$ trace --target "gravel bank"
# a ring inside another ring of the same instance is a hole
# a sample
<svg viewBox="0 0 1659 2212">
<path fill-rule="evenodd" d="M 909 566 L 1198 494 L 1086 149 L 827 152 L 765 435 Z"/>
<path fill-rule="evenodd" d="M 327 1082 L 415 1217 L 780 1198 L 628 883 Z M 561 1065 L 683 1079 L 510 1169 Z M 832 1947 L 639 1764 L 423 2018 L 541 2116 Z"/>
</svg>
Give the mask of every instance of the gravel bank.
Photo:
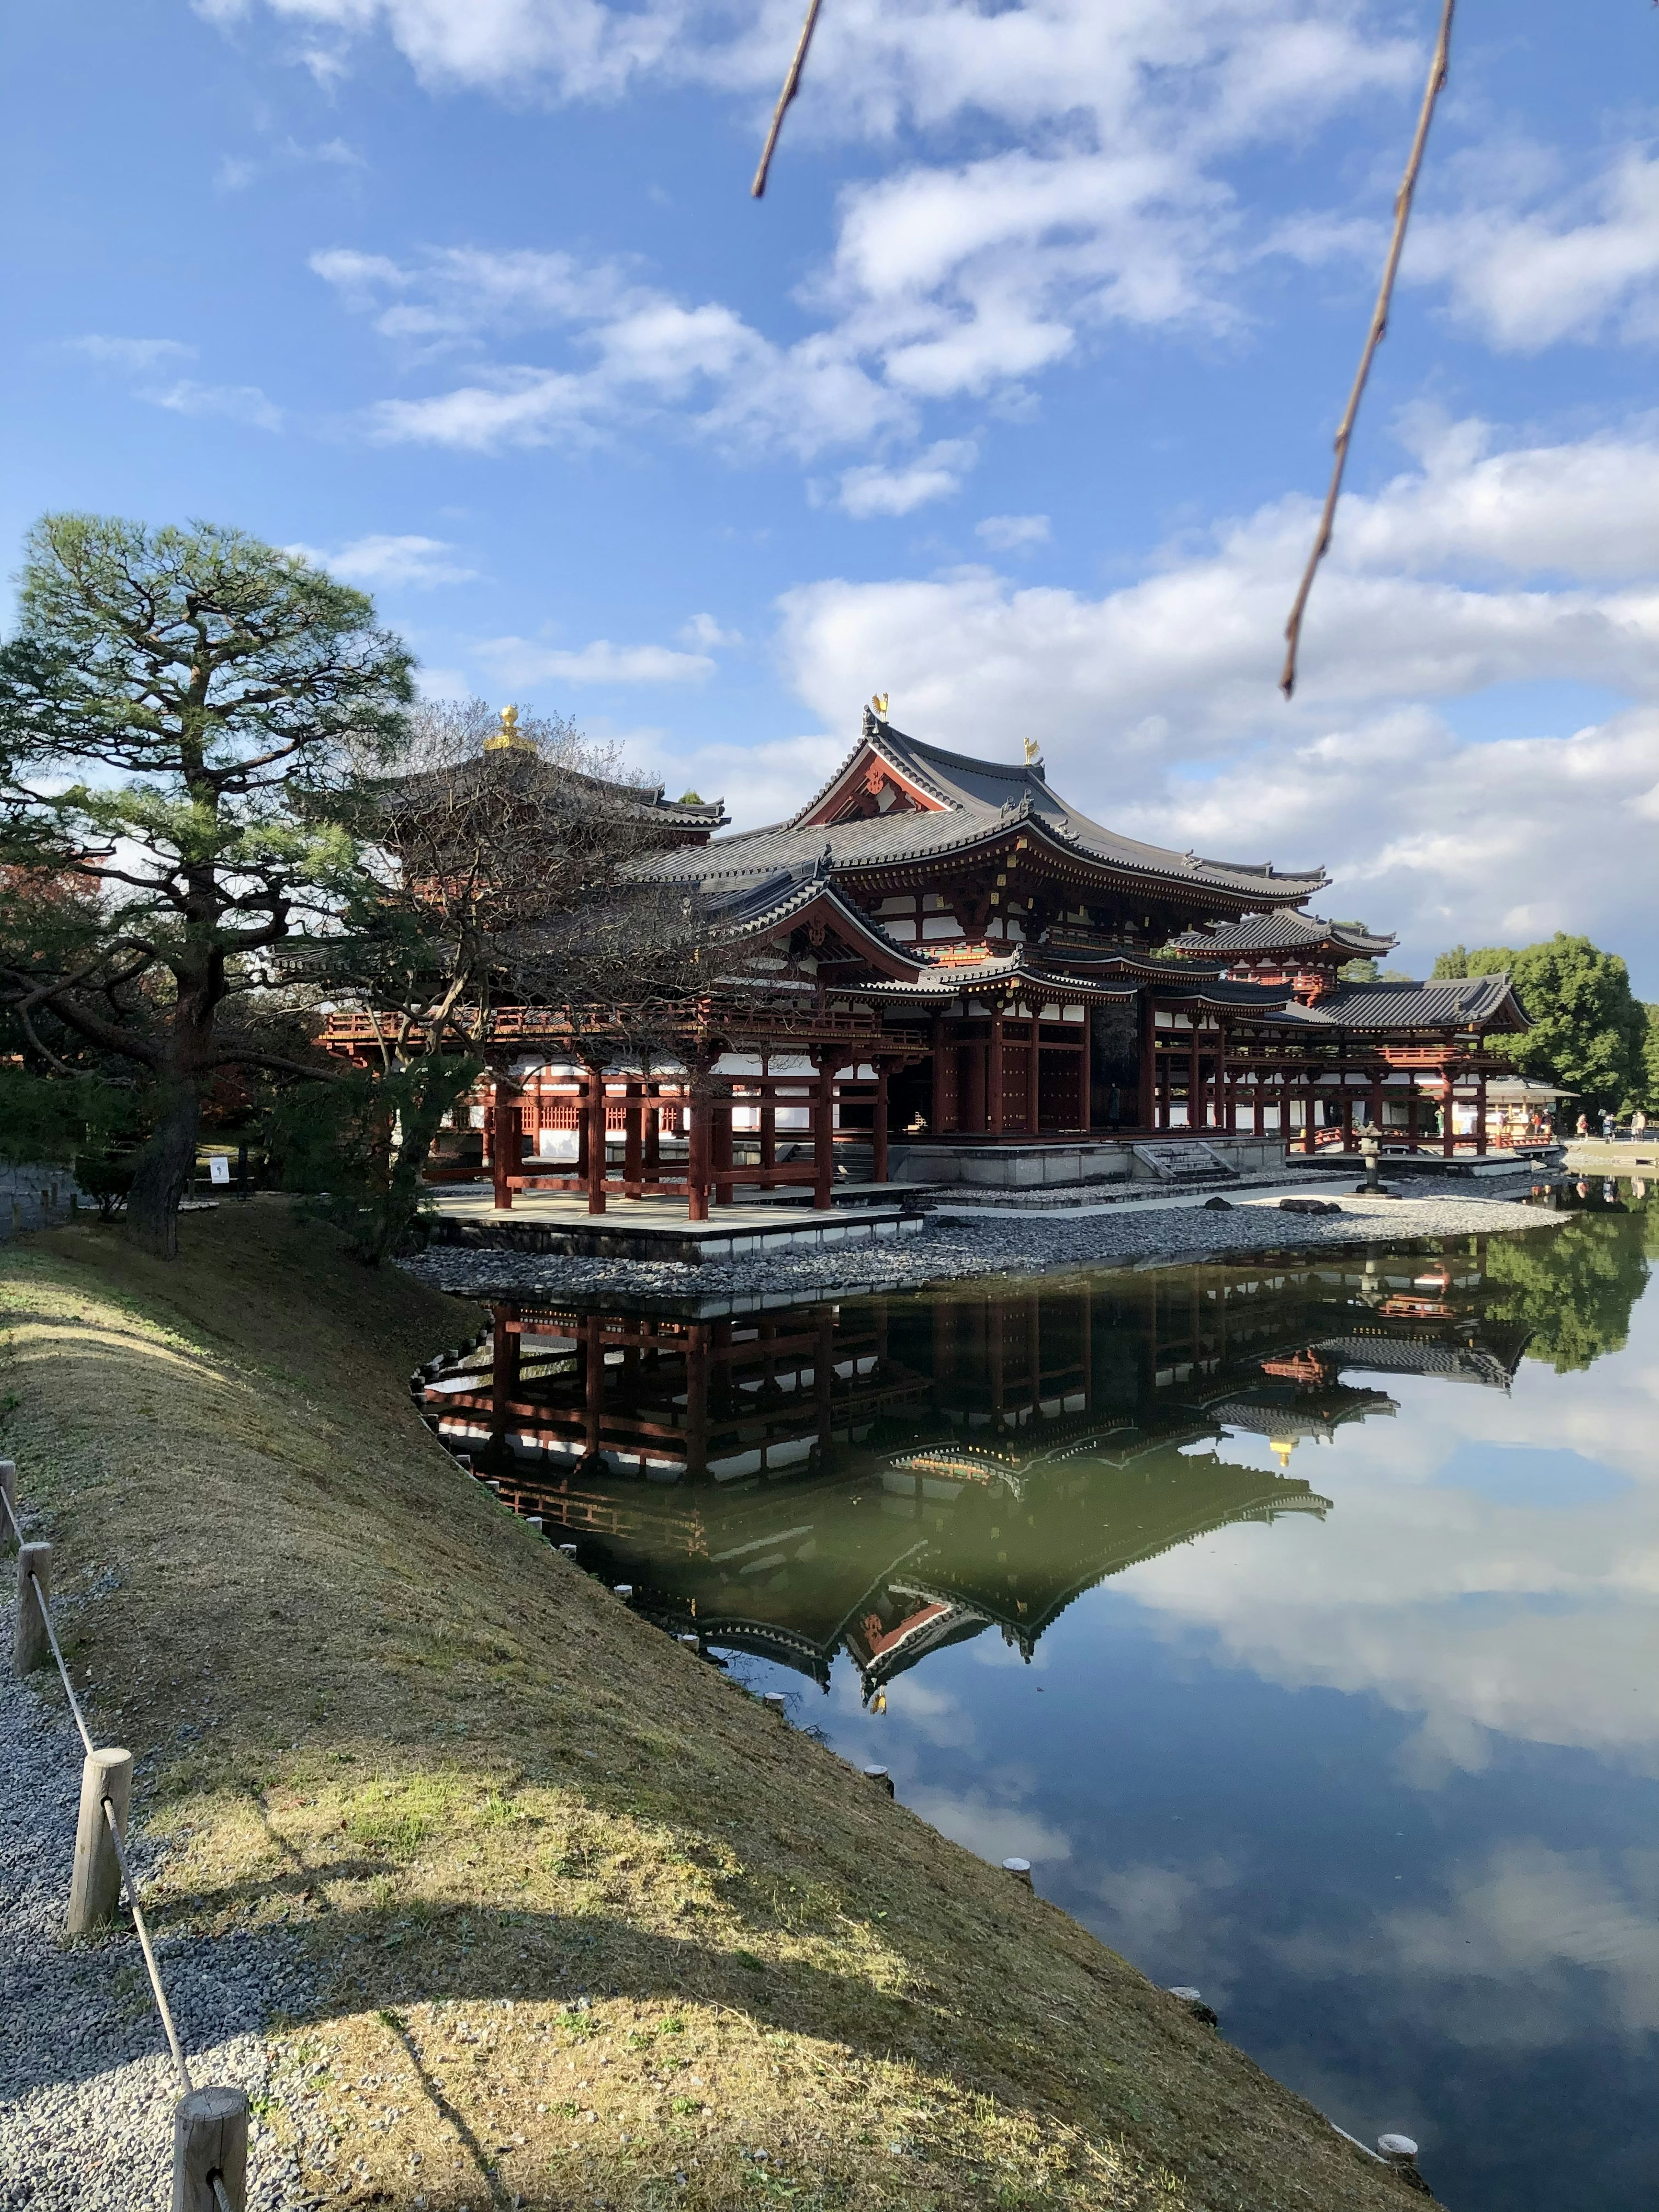
<svg viewBox="0 0 1659 2212">
<path fill-rule="evenodd" d="M 104 1939 L 67 1945 L 62 1933 L 73 1852 L 82 1757 L 79 1735 L 32 1685 L 21 1683 L 0 1681 L 0 1734 L 8 1749 L 0 1768 L 0 2206 L 34 2212 L 164 2212 L 171 2199 L 172 2110 L 179 2091 L 135 1936 L 126 1917 Z M 295 2142 L 309 2124 L 297 2093 L 300 2069 L 291 2044 L 268 2033 L 272 2018 L 303 2010 L 310 1985 L 292 1938 L 238 1933 L 210 1942 L 174 1933 L 156 1939 L 159 1965 L 196 2083 L 240 2086 L 257 2102 L 250 2146 L 249 2212 L 297 2212 L 318 2201 L 300 2189 Z M 156 1859 L 135 1826 L 132 1857 L 141 1877 Z M 2 1633 L 9 1650 L 9 1610 Z M 143 1796 L 141 1765 L 134 1797 Z"/>
<path fill-rule="evenodd" d="M 1316 1189 L 1341 1207 L 1339 1214 L 1286 1213 L 1273 1198 L 1255 1201 L 1245 1193 L 1223 1210 L 1205 1206 L 1130 1205 L 1068 1218 L 1044 1212 L 958 1221 L 931 1216 L 921 1235 L 818 1253 L 791 1251 L 694 1265 L 436 1247 L 402 1264 L 434 1288 L 474 1297 L 546 1294 L 601 1297 L 793 1297 L 910 1289 L 990 1273 L 1028 1274 L 1079 1267 L 1170 1264 L 1258 1251 L 1543 1230 L 1567 1218 L 1522 1204 L 1529 1178 L 1505 1179 L 1495 1190 L 1371 1199 Z"/>
</svg>

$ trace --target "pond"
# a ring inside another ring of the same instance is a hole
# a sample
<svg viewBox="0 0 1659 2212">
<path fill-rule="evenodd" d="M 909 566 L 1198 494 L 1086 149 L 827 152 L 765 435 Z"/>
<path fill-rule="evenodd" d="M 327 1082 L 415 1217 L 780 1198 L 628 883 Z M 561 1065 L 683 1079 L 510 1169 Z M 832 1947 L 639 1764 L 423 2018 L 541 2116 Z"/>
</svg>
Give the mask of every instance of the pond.
<svg viewBox="0 0 1659 2212">
<path fill-rule="evenodd" d="M 689 1632 L 852 1761 L 890 1769 L 900 1801 L 978 1853 L 1030 1859 L 1038 1888 L 1162 1984 L 1197 1985 L 1232 2040 L 1363 2141 L 1395 2129 L 1418 2138 L 1425 2177 L 1455 2212 L 1635 2212 L 1659 2197 L 1659 1304 L 1646 1261 L 1659 1230 L 1644 1185 L 1595 1182 L 1556 1196 L 1574 1218 L 1521 1237 L 1408 1243 L 1179 1268 L 974 1281 L 935 1291 L 728 1318 L 498 1305 L 490 1363 L 447 1383 L 444 1437 L 665 1631 Z"/>
</svg>

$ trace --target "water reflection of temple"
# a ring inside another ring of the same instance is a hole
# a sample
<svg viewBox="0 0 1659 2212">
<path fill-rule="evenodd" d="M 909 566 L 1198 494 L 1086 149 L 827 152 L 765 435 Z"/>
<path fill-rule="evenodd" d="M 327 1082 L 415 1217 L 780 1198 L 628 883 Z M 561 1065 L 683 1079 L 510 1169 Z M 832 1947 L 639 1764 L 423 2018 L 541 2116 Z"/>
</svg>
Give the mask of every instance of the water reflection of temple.
<svg viewBox="0 0 1659 2212">
<path fill-rule="evenodd" d="M 1330 1441 L 1344 1424 L 1395 1411 L 1386 1390 L 1344 1378 L 1349 1368 L 1506 1382 L 1525 1334 L 1480 1322 L 1478 1265 L 1425 1285 L 1404 1261 L 1389 1273 L 1329 1260 L 1042 1282 L 992 1280 L 914 1297 L 708 1321 L 611 1314 L 532 1302 L 496 1306 L 489 1364 L 447 1376 L 427 1394 L 428 1417 L 521 1513 L 540 1516 L 550 1537 L 576 1540 L 586 1565 L 635 1586 L 635 1605 L 670 1626 L 696 1628 L 707 1645 L 763 1654 L 825 1683 L 836 1650 L 847 1650 L 871 1692 L 930 1652 L 994 1628 L 1024 1656 L 1075 1597 L 1105 1577 L 1220 1528 L 1330 1510 L 1306 1481 L 1233 1461 L 1224 1449 L 1229 1431 L 1267 1436 L 1285 1467 L 1298 1443 Z"/>
</svg>

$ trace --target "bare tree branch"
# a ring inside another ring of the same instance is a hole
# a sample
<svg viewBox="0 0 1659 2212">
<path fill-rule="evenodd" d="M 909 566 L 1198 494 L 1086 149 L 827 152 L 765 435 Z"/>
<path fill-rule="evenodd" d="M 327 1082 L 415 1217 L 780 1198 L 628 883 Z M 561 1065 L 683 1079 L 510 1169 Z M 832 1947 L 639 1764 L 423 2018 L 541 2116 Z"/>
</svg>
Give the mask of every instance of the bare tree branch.
<svg viewBox="0 0 1659 2212">
<path fill-rule="evenodd" d="M 1386 330 L 1394 287 L 1432 115 L 1439 94 L 1447 80 L 1449 39 L 1455 0 L 1443 0 L 1439 31 L 1413 144 L 1395 205 L 1395 226 L 1376 303 L 1352 388 L 1334 440 L 1334 463 L 1316 539 L 1285 630 L 1288 647 L 1279 686 L 1288 701 L 1294 692 L 1301 626 L 1316 571 L 1331 543 L 1334 515 L 1341 488 L 1350 441 L 1375 354 Z"/>
<path fill-rule="evenodd" d="M 771 162 L 786 112 L 796 95 L 822 0 L 810 0 L 799 38 L 775 108 L 751 187 L 751 196 L 758 199 L 763 196 Z"/>
</svg>

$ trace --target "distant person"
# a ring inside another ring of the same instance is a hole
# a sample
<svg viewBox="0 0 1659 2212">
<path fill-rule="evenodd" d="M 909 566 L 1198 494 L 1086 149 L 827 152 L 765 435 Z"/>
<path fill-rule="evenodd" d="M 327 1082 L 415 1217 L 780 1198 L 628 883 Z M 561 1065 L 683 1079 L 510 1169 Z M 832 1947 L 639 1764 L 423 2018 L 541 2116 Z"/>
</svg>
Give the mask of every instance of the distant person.
<svg viewBox="0 0 1659 2212">
<path fill-rule="evenodd" d="M 1580 1139 L 1587 1139 L 1589 1133 L 1589 1125 L 1587 1115 L 1581 1113 L 1577 1119 L 1575 1131 Z"/>
<path fill-rule="evenodd" d="M 1630 1127 L 1631 1136 L 1633 1141 L 1641 1142 L 1644 1137 L 1649 1122 L 1644 1110 L 1638 1106 L 1632 1113 Z"/>
<path fill-rule="evenodd" d="M 1604 1109 L 1601 1118 L 1601 1131 L 1603 1141 L 1613 1142 L 1617 1136 L 1617 1125 L 1616 1117 L 1611 1110 Z"/>
</svg>

